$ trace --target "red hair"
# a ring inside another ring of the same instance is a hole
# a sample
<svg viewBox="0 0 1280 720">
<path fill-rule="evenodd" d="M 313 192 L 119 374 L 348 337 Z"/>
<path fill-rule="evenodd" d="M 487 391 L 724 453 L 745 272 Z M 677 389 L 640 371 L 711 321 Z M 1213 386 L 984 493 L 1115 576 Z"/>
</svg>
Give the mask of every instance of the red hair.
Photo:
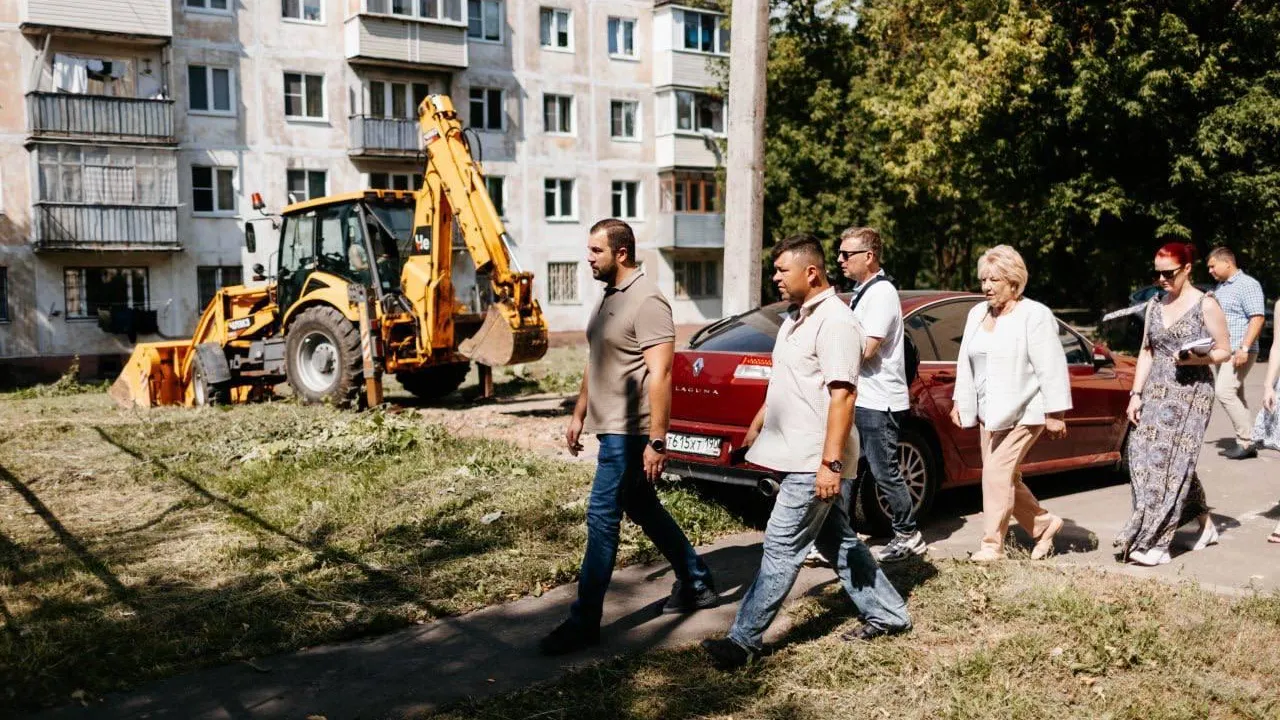
<svg viewBox="0 0 1280 720">
<path fill-rule="evenodd" d="M 1162 246 L 1155 254 L 1156 258 L 1164 257 L 1172 259 L 1182 266 L 1192 264 L 1196 256 L 1196 249 L 1194 245 L 1190 243 L 1178 242 L 1171 242 Z"/>
</svg>

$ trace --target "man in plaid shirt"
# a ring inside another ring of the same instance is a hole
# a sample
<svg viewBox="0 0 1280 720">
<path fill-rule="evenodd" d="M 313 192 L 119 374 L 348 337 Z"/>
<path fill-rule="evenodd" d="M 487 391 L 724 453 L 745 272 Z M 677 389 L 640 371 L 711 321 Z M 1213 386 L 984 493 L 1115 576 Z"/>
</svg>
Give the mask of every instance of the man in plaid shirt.
<svg viewBox="0 0 1280 720">
<path fill-rule="evenodd" d="M 1216 373 L 1216 397 L 1228 415 L 1236 434 L 1237 445 L 1221 453 L 1229 459 L 1243 459 L 1256 457 L 1257 453 L 1251 442 L 1253 419 L 1244 401 L 1243 381 L 1256 360 L 1259 349 L 1258 339 L 1265 321 L 1265 305 L 1264 294 L 1259 282 L 1239 269 L 1234 253 L 1226 247 L 1218 247 L 1209 254 L 1207 263 L 1210 274 L 1218 283 L 1214 293 L 1226 316 L 1231 344 L 1232 355 L 1230 360 L 1218 366 Z"/>
</svg>

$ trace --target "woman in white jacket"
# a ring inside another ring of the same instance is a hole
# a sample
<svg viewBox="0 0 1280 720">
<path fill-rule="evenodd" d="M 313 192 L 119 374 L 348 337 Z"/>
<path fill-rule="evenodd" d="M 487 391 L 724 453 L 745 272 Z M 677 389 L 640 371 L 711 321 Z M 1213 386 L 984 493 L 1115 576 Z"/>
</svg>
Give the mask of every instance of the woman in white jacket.
<svg viewBox="0 0 1280 720">
<path fill-rule="evenodd" d="M 1066 437 L 1065 412 L 1072 407 L 1070 382 L 1056 318 L 1046 306 L 1022 296 L 1029 274 L 1020 253 L 1005 244 L 988 250 L 978 261 L 978 274 L 987 302 L 977 306 L 969 313 L 959 353 L 951 419 L 958 427 L 980 426 L 982 448 L 983 536 L 980 548 L 970 558 L 980 563 L 1004 559 L 1004 541 L 1012 515 L 1036 541 L 1031 558 L 1040 560 L 1053 550 L 1053 539 L 1063 526 L 1063 520 L 1043 509 L 1023 481 L 1018 467 L 1042 432 L 1055 439 Z"/>
</svg>

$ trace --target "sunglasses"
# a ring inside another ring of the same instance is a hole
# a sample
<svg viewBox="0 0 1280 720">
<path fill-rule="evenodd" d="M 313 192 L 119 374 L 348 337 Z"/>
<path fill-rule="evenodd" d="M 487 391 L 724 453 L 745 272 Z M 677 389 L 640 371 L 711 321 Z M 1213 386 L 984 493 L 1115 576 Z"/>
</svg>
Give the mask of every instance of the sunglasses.
<svg viewBox="0 0 1280 720">
<path fill-rule="evenodd" d="M 846 251 L 844 250 L 838 250 L 838 256 L 840 261 L 843 262 L 854 255 L 866 252 L 871 252 L 871 249 L 862 249 Z"/>
<path fill-rule="evenodd" d="M 1176 277 L 1182 270 L 1182 268 L 1177 268 L 1166 270 L 1154 269 L 1154 272 L 1156 279 L 1162 279 L 1168 281 L 1170 281 Z"/>
</svg>

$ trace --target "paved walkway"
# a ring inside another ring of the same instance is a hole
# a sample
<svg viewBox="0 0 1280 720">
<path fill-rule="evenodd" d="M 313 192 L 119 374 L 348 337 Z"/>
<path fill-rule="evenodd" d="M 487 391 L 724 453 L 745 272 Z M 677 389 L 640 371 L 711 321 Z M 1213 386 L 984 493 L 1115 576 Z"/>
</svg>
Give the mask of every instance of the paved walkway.
<svg viewBox="0 0 1280 720">
<path fill-rule="evenodd" d="M 613 656 L 690 643 L 725 630 L 731 622 L 736 605 L 759 565 L 759 533 L 744 533 L 701 549 L 728 600 L 722 607 L 689 616 L 663 616 L 656 612 L 673 579 L 665 566 L 632 567 L 617 571 L 608 599 L 602 646 L 564 660 L 542 658 L 536 652 L 536 640 L 563 619 L 575 589 L 566 585 L 542 595 L 378 637 L 202 671 L 158 682 L 89 708 L 69 707 L 44 714 L 52 718 L 303 718 L 313 714 L 333 720 L 353 718 L 398 718 L 424 714 L 465 697 L 501 693 L 558 677 L 571 667 Z M 1280 454 L 1268 452 L 1255 461 L 1233 462 L 1217 457 L 1218 439 L 1229 434 L 1219 412 L 1212 421 L 1200 467 L 1217 523 L 1223 531 L 1221 544 L 1205 551 L 1179 556 L 1169 566 L 1147 569 L 1115 564 L 1109 542 L 1129 511 L 1129 487 L 1113 473 L 1079 473 L 1036 479 L 1031 486 L 1050 509 L 1069 519 L 1054 562 L 1091 565 L 1135 576 L 1194 580 L 1225 592 L 1280 591 L 1280 547 L 1264 542 L 1280 511 Z M 980 497 L 974 489 L 944 494 L 938 514 L 925 532 L 933 544 L 929 557 L 961 557 L 978 545 Z M 830 569 L 804 569 L 792 597 L 834 580 Z M 1255 373 L 1248 392 L 1251 399 L 1260 397 L 1261 373 Z M 767 638 L 775 638 L 786 629 L 785 616 Z"/>
</svg>

